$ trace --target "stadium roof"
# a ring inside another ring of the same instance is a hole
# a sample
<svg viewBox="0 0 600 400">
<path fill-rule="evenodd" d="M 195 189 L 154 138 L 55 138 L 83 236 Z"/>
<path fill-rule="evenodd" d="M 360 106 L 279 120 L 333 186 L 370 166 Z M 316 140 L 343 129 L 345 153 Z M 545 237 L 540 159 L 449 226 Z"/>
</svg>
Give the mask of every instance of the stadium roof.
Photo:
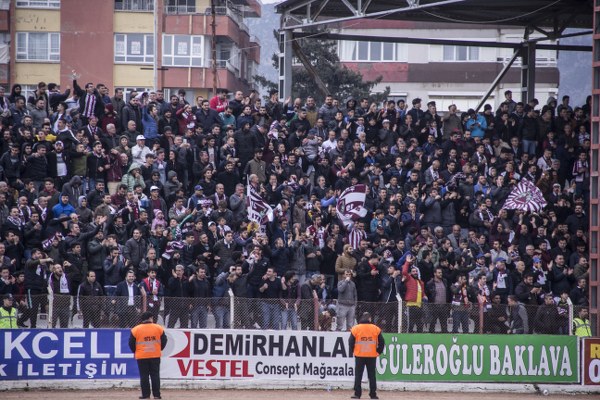
<svg viewBox="0 0 600 400">
<path fill-rule="evenodd" d="M 560 35 L 567 28 L 575 28 L 590 29 L 593 24 L 593 0 L 286 0 L 276 6 L 276 11 L 283 15 L 282 28 L 300 28 L 362 18 L 369 18 L 433 22 L 446 22 L 468 24 L 489 24 L 528 27 Z"/>
</svg>

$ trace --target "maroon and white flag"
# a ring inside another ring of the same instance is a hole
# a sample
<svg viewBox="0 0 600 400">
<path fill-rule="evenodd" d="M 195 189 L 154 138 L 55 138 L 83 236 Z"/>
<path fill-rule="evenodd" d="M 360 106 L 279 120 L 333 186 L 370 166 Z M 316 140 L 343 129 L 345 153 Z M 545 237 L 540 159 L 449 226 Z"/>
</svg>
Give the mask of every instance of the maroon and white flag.
<svg viewBox="0 0 600 400">
<path fill-rule="evenodd" d="M 257 223 L 261 226 L 265 226 L 268 222 L 273 220 L 273 210 L 269 204 L 265 202 L 258 192 L 252 187 L 249 183 L 247 186 L 247 194 L 246 201 L 248 217 L 249 220 Z"/>
<path fill-rule="evenodd" d="M 362 184 L 358 184 L 347 188 L 340 196 L 337 201 L 336 207 L 337 215 L 344 224 L 347 227 L 353 224 L 357 220 L 366 216 L 368 210 L 364 207 L 366 198 L 366 185 Z"/>
<path fill-rule="evenodd" d="M 542 193 L 534 183 L 526 179 L 521 179 L 521 180 L 512 191 L 506 200 L 503 208 L 508 209 L 516 209 L 531 212 L 538 212 L 548 205 Z"/>
</svg>

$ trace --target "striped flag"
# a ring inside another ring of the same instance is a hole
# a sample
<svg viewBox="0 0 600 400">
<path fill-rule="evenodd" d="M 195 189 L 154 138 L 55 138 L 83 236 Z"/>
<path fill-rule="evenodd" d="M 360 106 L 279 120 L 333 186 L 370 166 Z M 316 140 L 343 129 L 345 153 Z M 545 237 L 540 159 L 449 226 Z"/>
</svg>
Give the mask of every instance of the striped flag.
<svg viewBox="0 0 600 400">
<path fill-rule="evenodd" d="M 540 212 L 547 204 L 547 203 L 538 187 L 536 187 L 534 183 L 526 179 L 522 179 L 514 188 L 504 204 L 504 209 L 515 209 L 532 212 Z"/>
<path fill-rule="evenodd" d="M 273 210 L 269 204 L 265 202 L 258 192 L 249 184 L 247 184 L 247 196 L 246 201 L 248 217 L 249 220 L 257 223 L 262 226 L 266 225 L 268 222 L 273 220 Z"/>
<path fill-rule="evenodd" d="M 367 210 L 364 206 L 366 198 L 366 185 L 362 184 L 358 184 L 347 188 L 340 196 L 337 201 L 336 208 L 337 214 L 347 229 L 355 221 L 366 216 Z"/>
<path fill-rule="evenodd" d="M 451 176 L 447 183 L 446 184 L 447 189 L 449 189 L 453 190 L 454 189 L 458 186 L 460 179 L 466 179 L 466 176 L 462 171 Z"/>
</svg>

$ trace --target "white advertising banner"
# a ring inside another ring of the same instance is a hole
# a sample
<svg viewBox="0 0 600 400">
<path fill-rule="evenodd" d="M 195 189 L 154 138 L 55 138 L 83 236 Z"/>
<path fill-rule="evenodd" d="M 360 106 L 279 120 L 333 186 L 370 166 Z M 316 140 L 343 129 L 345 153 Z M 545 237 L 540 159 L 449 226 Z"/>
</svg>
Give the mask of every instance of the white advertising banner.
<svg viewBox="0 0 600 400">
<path fill-rule="evenodd" d="M 209 330 L 170 330 L 166 331 L 169 340 L 161 361 L 161 378 L 172 379 L 272 379 L 312 380 L 319 381 L 329 379 L 340 381 L 354 381 L 354 360 L 348 346 L 349 333 L 296 331 Z"/>
</svg>

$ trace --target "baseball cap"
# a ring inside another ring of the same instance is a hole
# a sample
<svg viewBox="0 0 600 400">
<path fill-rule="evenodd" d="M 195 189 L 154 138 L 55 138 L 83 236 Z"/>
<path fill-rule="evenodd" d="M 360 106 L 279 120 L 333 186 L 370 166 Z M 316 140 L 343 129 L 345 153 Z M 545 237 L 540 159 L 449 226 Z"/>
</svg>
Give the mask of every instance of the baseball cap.
<svg viewBox="0 0 600 400">
<path fill-rule="evenodd" d="M 481 253 L 477 254 L 476 258 L 485 258 L 485 254 L 484 253 Z"/>
<path fill-rule="evenodd" d="M 381 122 L 384 123 L 390 123 L 390 120 L 389 119 L 385 119 Z"/>
<path fill-rule="evenodd" d="M 160 189 L 156 186 L 151 186 L 150 191 L 158 190 Z"/>
<path fill-rule="evenodd" d="M 541 262 L 541 258 L 539 257 L 533 257 L 533 262 Z"/>
<path fill-rule="evenodd" d="M 138 135 L 136 138 L 136 140 L 145 140 L 145 137 L 142 135 Z"/>
<path fill-rule="evenodd" d="M 196 185 L 194 188 L 195 191 L 198 191 L 203 190 L 203 187 L 200 185 Z"/>
<path fill-rule="evenodd" d="M 60 141 L 56 141 L 55 143 L 55 147 L 57 145 L 64 146 L 63 142 L 59 140 Z"/>
<path fill-rule="evenodd" d="M 13 295 L 9 293 L 3 295 L 3 299 L 14 300 Z"/>
</svg>

